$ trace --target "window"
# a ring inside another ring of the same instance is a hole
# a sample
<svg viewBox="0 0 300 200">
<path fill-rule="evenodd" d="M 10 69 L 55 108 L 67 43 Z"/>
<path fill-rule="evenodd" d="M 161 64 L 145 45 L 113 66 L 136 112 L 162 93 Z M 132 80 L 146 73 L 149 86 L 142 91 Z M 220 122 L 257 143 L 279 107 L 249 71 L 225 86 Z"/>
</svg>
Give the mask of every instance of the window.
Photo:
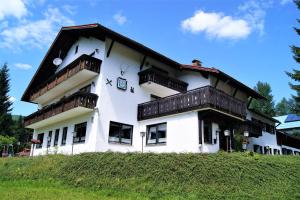
<svg viewBox="0 0 300 200">
<path fill-rule="evenodd" d="M 212 124 L 210 122 L 204 121 L 204 143 L 211 144 L 212 144 Z"/>
<path fill-rule="evenodd" d="M 133 127 L 132 125 L 124 124 L 116 122 L 112 122 L 111 120 L 110 124 L 109 135 L 109 142 L 113 143 L 128 144 L 132 144 L 132 137 Z"/>
<path fill-rule="evenodd" d="M 79 46 L 80 45 L 76 45 L 75 50 L 75 54 L 77 54 Z"/>
<path fill-rule="evenodd" d="M 160 123 L 162 124 L 151 125 L 147 126 L 147 145 L 158 144 L 164 144 L 166 143 L 167 125 L 166 123 Z"/>
<path fill-rule="evenodd" d="M 65 145 L 66 143 L 67 135 L 68 127 L 64 127 L 63 130 L 62 138 L 61 143 L 61 145 Z"/>
<path fill-rule="evenodd" d="M 51 145 L 52 135 L 52 131 L 49 131 L 48 136 L 47 143 L 47 147 L 50 147 Z"/>
<path fill-rule="evenodd" d="M 54 145 L 55 146 L 59 145 L 58 144 L 59 134 L 60 129 L 56 129 L 55 132 Z"/>
<path fill-rule="evenodd" d="M 74 128 L 73 143 L 84 143 L 85 141 L 86 134 L 86 130 L 87 122 L 83 122 L 85 123 L 76 124 Z"/>
<path fill-rule="evenodd" d="M 44 133 L 41 133 L 37 135 L 37 140 L 41 141 L 40 142 L 39 144 L 36 144 L 36 148 L 42 148 L 44 136 Z"/>
</svg>

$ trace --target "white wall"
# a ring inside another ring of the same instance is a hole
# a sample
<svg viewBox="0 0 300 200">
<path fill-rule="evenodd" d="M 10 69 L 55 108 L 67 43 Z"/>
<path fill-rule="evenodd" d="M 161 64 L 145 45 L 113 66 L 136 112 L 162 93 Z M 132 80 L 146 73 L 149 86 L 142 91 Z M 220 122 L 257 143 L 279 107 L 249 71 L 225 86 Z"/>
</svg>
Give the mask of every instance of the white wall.
<svg viewBox="0 0 300 200">
<path fill-rule="evenodd" d="M 253 145 L 258 145 L 263 147 L 263 152 L 265 146 L 269 146 L 272 150 L 272 154 L 273 153 L 273 149 L 279 149 L 281 153 L 281 145 L 280 147 L 277 143 L 276 134 L 272 134 L 264 131 L 262 132 L 262 136 L 257 138 L 253 137 L 250 137 L 249 140 L 249 144 L 247 145 L 247 149 L 253 151 Z"/>
<path fill-rule="evenodd" d="M 201 75 L 202 74 L 198 72 L 186 71 L 181 71 L 177 73 L 177 77 L 181 80 L 189 84 L 188 86 L 188 90 L 196 89 L 197 88 L 210 85 L 210 80 L 208 77 L 207 79 Z"/>
</svg>

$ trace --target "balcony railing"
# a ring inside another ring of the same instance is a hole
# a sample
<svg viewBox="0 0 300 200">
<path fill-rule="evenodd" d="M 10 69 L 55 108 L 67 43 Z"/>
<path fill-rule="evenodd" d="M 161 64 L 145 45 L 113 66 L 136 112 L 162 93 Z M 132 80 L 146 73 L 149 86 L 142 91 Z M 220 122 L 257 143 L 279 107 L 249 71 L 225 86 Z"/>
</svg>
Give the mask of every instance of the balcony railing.
<svg viewBox="0 0 300 200">
<path fill-rule="evenodd" d="M 24 125 L 27 126 L 32 124 L 49 118 L 77 107 L 83 107 L 91 109 L 93 109 L 96 105 L 98 97 L 96 94 L 79 92 L 68 97 L 63 99 L 56 103 L 50 105 L 28 116 L 24 118 Z"/>
<path fill-rule="evenodd" d="M 182 94 L 177 94 L 167 97 L 153 101 L 148 102 L 138 105 L 138 120 L 143 120 L 163 116 L 180 113 L 192 110 L 196 110 L 200 109 L 207 108 L 215 109 L 228 114 L 244 119 L 246 118 L 246 104 L 243 102 L 225 93 L 210 86 L 207 86 L 192 90 Z"/>
<path fill-rule="evenodd" d="M 31 102 L 32 101 L 38 97 L 44 94 L 55 87 L 61 83 L 74 75 L 80 71 L 84 69 L 92 71 L 96 73 L 100 73 L 100 66 L 102 62 L 102 61 L 96 58 L 83 54 L 68 65 L 60 71 L 48 79 L 42 84 L 36 87 L 36 88 L 30 97 Z"/>
<path fill-rule="evenodd" d="M 139 84 L 141 84 L 149 82 L 153 82 L 155 83 L 169 88 L 180 92 L 186 92 L 188 84 L 182 81 L 168 76 L 153 69 L 148 69 L 139 73 Z"/>
</svg>

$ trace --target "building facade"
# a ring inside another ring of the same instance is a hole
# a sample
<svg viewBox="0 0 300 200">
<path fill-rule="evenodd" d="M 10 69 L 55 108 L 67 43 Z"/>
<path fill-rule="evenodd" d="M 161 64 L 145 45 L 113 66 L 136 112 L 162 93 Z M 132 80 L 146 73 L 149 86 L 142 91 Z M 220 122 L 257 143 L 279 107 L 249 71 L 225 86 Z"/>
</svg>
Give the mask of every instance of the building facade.
<svg viewBox="0 0 300 200">
<path fill-rule="evenodd" d="M 102 152 L 106 151 L 129 152 L 176 152 L 213 153 L 221 150 L 230 151 L 235 147 L 235 135 L 247 135 L 247 149 L 257 151 L 257 145 L 270 148 L 282 154 L 282 144 L 278 144 L 275 128 L 275 121 L 248 109 L 249 99 L 265 99 L 261 95 L 234 78 L 215 68 L 203 67 L 200 61 L 194 59 L 191 64 L 183 65 L 99 24 L 90 24 L 81 26 L 65 27 L 61 29 L 23 95 L 22 100 L 38 104 L 39 110 L 25 118 L 25 126 L 34 130 L 33 139 L 40 142 L 32 147 L 32 155 L 41 155 L 54 153 L 73 154 L 85 152 Z M 271 141 L 267 144 L 260 141 Z M 269 154 L 276 154 L 273 150 Z"/>
</svg>

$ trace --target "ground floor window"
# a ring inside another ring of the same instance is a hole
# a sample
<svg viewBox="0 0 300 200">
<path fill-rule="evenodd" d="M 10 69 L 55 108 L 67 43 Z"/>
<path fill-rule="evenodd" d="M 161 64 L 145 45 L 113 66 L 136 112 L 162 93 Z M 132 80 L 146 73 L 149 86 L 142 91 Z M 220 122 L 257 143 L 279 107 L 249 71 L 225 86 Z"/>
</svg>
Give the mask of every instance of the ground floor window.
<svg viewBox="0 0 300 200">
<path fill-rule="evenodd" d="M 54 146 L 57 146 L 58 144 L 59 135 L 60 129 L 56 129 L 55 132 L 54 142 Z"/>
<path fill-rule="evenodd" d="M 212 123 L 204 120 L 204 135 L 203 133 L 204 137 L 204 143 L 211 144 L 213 143 L 212 138 Z"/>
<path fill-rule="evenodd" d="M 84 143 L 85 141 L 86 136 L 86 132 L 87 122 L 83 122 L 85 123 L 76 124 L 74 128 L 73 139 L 73 143 Z"/>
<path fill-rule="evenodd" d="M 147 143 L 148 145 L 155 144 L 164 144 L 166 143 L 167 129 L 167 125 L 166 123 L 163 123 L 159 124 L 151 125 L 147 126 Z"/>
<path fill-rule="evenodd" d="M 131 125 L 115 122 L 112 122 L 111 120 L 109 130 L 109 137 L 108 141 L 111 143 L 129 144 L 132 144 L 132 140 L 133 126 Z"/>
<path fill-rule="evenodd" d="M 41 141 L 40 142 L 39 144 L 36 144 L 36 148 L 42 148 L 44 136 L 44 133 L 41 133 L 37 135 L 37 140 Z"/>
<path fill-rule="evenodd" d="M 65 145 L 66 143 L 67 135 L 68 127 L 64 127 L 63 130 L 62 136 L 61 145 Z"/>
<path fill-rule="evenodd" d="M 52 135 L 52 131 L 49 131 L 48 136 L 47 143 L 47 147 L 50 147 L 51 145 Z"/>
</svg>

